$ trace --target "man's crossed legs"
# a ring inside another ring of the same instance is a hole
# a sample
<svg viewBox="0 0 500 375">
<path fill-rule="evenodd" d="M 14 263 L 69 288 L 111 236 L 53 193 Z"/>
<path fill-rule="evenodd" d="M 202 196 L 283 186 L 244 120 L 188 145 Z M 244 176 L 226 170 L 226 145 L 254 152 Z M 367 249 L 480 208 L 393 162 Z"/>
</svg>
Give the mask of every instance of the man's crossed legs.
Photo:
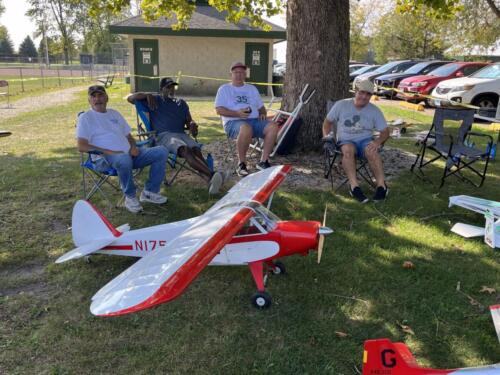
<svg viewBox="0 0 500 375">
<path fill-rule="evenodd" d="M 211 171 L 201 152 L 200 145 L 187 134 L 183 133 L 161 132 L 158 138 L 158 143 L 167 149 L 171 153 L 176 154 L 185 159 L 190 166 L 198 172 L 199 172 L 201 177 L 209 184 L 209 194 L 217 194 L 224 181 L 224 176 L 219 172 L 215 172 Z"/>
</svg>

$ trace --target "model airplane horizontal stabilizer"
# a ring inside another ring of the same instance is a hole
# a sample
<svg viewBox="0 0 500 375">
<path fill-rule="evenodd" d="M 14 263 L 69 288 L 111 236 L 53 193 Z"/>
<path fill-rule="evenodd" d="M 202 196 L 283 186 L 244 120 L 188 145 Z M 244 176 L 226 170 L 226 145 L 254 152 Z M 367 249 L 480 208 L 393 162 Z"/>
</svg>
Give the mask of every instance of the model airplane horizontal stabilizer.
<svg viewBox="0 0 500 375">
<path fill-rule="evenodd" d="M 364 342 L 363 365 L 362 375 L 440 375 L 444 374 L 463 375 L 500 375 L 500 364 L 472 368 L 454 369 L 440 369 L 424 368 L 419 366 L 412 354 L 404 343 L 394 343 L 387 339 L 378 339 L 374 340 L 368 340 Z"/>
<path fill-rule="evenodd" d="M 266 200 L 283 180 L 290 166 L 277 166 L 248 176 L 233 187 L 225 197 L 204 214 L 200 216 L 186 229 L 175 238 L 169 239 L 168 243 L 147 256 L 142 258 L 102 288 L 92 299 L 91 313 L 101 316 L 115 316 L 139 311 L 172 300 L 181 294 L 185 289 L 255 213 L 253 207 L 258 204 L 253 202 Z"/>
<path fill-rule="evenodd" d="M 122 235 L 123 231 L 130 229 L 127 224 L 120 226 L 121 231 L 115 228 L 89 201 L 78 200 L 74 206 L 72 216 L 72 233 L 73 241 L 77 247 L 57 259 L 55 263 L 61 263 L 66 261 L 83 257 L 91 254 L 110 244 Z"/>
</svg>

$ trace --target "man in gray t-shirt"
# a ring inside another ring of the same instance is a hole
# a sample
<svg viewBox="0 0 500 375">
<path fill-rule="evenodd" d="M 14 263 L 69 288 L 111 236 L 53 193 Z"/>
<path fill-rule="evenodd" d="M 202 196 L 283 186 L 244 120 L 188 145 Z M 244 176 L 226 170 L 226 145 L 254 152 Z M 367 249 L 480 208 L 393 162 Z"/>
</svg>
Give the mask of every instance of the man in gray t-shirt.
<svg viewBox="0 0 500 375">
<path fill-rule="evenodd" d="M 348 178 L 350 186 L 350 194 L 362 203 L 367 203 L 368 199 L 361 190 L 356 174 L 356 157 L 366 157 L 377 182 L 377 188 L 373 197 L 374 202 L 384 200 L 388 193 L 388 189 L 385 182 L 382 161 L 378 151 L 382 145 L 389 137 L 389 130 L 385 119 L 379 108 L 369 102 L 374 90 L 374 84 L 368 80 L 358 81 L 354 98 L 337 101 L 329 112 L 323 124 L 323 134 L 325 142 L 337 142 L 342 152 L 342 166 Z M 373 138 L 373 130 L 377 130 L 379 134 L 378 138 Z"/>
</svg>

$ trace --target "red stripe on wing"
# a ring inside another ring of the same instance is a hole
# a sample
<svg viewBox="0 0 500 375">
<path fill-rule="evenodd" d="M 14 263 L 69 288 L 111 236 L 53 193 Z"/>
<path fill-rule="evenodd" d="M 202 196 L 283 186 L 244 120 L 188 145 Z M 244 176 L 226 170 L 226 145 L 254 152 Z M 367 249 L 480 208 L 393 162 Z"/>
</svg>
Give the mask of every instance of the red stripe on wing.
<svg viewBox="0 0 500 375">
<path fill-rule="evenodd" d="M 254 200 L 260 203 L 264 203 L 283 181 L 285 178 L 287 173 L 292 169 L 291 165 L 284 165 L 279 173 L 260 190 L 254 195 L 253 200 Z"/>
</svg>

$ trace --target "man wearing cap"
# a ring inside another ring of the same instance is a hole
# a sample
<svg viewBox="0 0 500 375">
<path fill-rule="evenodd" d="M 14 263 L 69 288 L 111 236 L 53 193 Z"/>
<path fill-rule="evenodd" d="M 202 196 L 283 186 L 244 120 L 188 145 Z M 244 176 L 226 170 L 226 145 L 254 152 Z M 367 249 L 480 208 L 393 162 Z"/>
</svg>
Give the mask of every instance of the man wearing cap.
<svg viewBox="0 0 500 375">
<path fill-rule="evenodd" d="M 369 102 L 374 90 L 374 84 L 368 80 L 362 80 L 357 83 L 354 98 L 337 101 L 328 114 L 323 124 L 323 140 L 327 142 L 326 146 L 331 145 L 335 142 L 340 146 L 342 153 L 342 166 L 348 178 L 350 186 L 350 194 L 361 203 L 365 203 L 369 201 L 359 186 L 356 173 L 356 157 L 365 157 L 376 179 L 377 187 L 372 200 L 377 201 L 383 201 L 389 192 L 385 180 L 382 162 L 379 152 L 380 148 L 389 137 L 389 130 L 385 119 L 379 108 Z M 373 137 L 373 130 L 380 132 L 377 138 Z"/>
<path fill-rule="evenodd" d="M 76 132 L 78 150 L 81 152 L 98 151 L 103 155 L 92 155 L 96 165 L 96 169 L 102 171 L 108 170 L 110 166 L 116 169 L 122 190 L 125 196 L 125 207 L 135 214 L 143 209 L 136 196 L 136 188 L 133 178 L 133 169 L 143 168 L 150 165 L 149 177 L 140 196 L 140 201 L 161 204 L 166 202 L 167 198 L 159 194 L 160 188 L 165 175 L 166 162 L 168 155 L 167 151 L 162 147 L 155 147 L 142 149 L 137 147 L 131 133 L 131 128 L 120 113 L 112 109 L 107 109 L 108 96 L 103 86 L 95 85 L 88 88 L 88 98 L 91 109 L 79 116 Z"/>
<path fill-rule="evenodd" d="M 256 166 L 257 169 L 262 170 L 270 167 L 269 156 L 275 144 L 278 131 L 277 123 L 267 120 L 267 113 L 258 91 L 256 87 L 250 84 L 245 83 L 247 66 L 240 62 L 235 62 L 230 66 L 231 78 L 231 83 L 223 84 L 218 90 L 215 101 L 216 113 L 221 116 L 224 125 L 224 129 L 228 136 L 236 140 L 239 163 L 237 170 L 238 176 L 245 176 L 249 173 L 247 168 L 246 155 L 251 142 L 252 138 L 256 137 L 265 139 L 260 162 Z"/>
<path fill-rule="evenodd" d="M 223 182 L 223 175 L 219 172 L 212 172 L 209 167 L 202 154 L 200 146 L 195 140 L 185 133 L 186 127 L 192 136 L 196 138 L 198 131 L 198 126 L 193 120 L 190 113 L 189 107 L 185 101 L 174 97 L 175 92 L 175 88 L 178 84 L 170 77 L 161 78 L 160 85 L 160 94 L 155 94 L 139 92 L 130 95 L 127 99 L 132 105 L 137 101 L 143 101 L 149 108 L 150 119 L 154 129 L 157 134 L 157 144 L 163 146 L 171 153 L 176 154 L 185 159 L 192 168 L 199 172 L 209 185 L 209 194 L 217 194 Z"/>
</svg>

